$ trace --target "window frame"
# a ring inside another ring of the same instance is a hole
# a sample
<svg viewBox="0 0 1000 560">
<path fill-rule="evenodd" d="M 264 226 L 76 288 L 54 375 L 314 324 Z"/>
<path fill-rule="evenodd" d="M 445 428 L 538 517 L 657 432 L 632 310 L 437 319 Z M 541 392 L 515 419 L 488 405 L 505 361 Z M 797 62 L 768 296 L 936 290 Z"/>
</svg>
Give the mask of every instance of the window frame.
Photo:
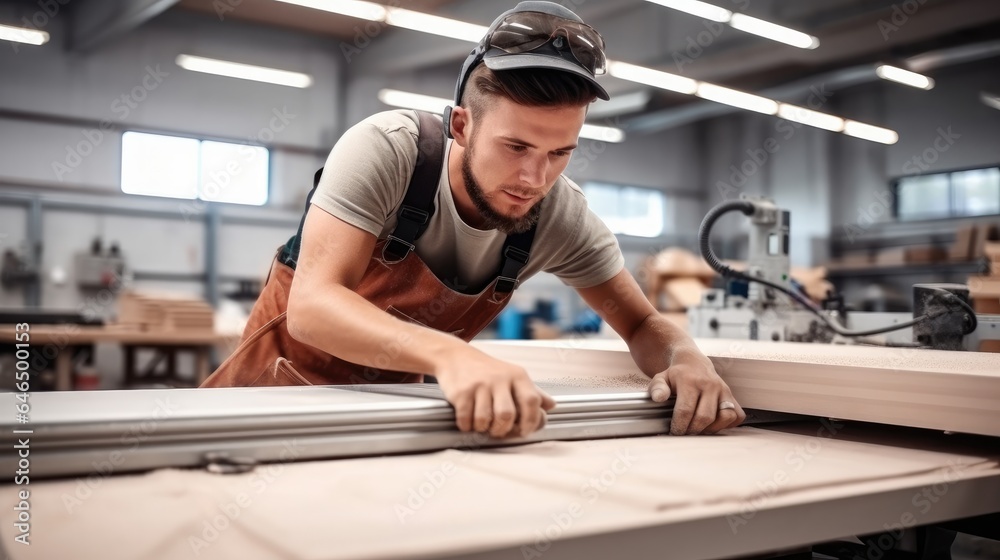
<svg viewBox="0 0 1000 560">
<path fill-rule="evenodd" d="M 961 220 L 987 218 L 1000 216 L 1000 212 L 989 214 L 978 214 L 974 215 L 964 214 L 954 214 L 954 184 L 952 178 L 953 174 L 962 172 L 995 169 L 1000 170 L 1000 163 L 992 165 L 982 165 L 949 169 L 927 173 L 896 176 L 890 179 L 890 191 L 892 195 L 892 207 L 893 217 L 897 222 L 904 223 L 935 222 L 949 220 Z M 948 216 L 910 218 L 900 217 L 900 184 L 903 179 L 918 177 L 926 177 L 936 175 L 948 175 Z"/>
<path fill-rule="evenodd" d="M 174 200 L 195 201 L 207 204 L 222 204 L 250 208 L 263 208 L 271 205 L 274 168 L 273 151 L 271 147 L 261 144 L 254 144 L 226 139 L 175 133 L 166 133 L 137 129 L 128 129 L 121 132 L 119 145 L 118 186 L 119 192 L 126 195 L 167 200 Z M 198 141 L 198 160 L 197 165 L 199 180 L 197 187 L 198 194 L 195 198 L 175 197 L 166 197 L 155 194 L 144 194 L 124 191 L 122 172 L 124 164 L 124 142 L 125 134 L 133 133 L 176 138 L 192 139 Z M 266 153 L 267 175 L 266 179 L 265 198 L 262 204 L 256 204 L 207 200 L 201 197 L 202 185 L 200 181 L 202 161 L 201 146 L 203 142 L 225 143 L 240 147 L 245 146 L 264 149 Z"/>
<path fill-rule="evenodd" d="M 590 201 L 588 197 L 588 210 L 592 212 L 605 223 L 608 228 L 614 235 L 637 239 L 648 240 L 654 240 L 664 238 L 676 232 L 667 231 L 670 223 L 669 217 L 673 205 L 677 204 L 672 199 L 672 193 L 660 188 L 634 184 L 627 184 L 598 180 L 587 180 L 579 184 L 581 190 L 586 198 L 588 186 L 614 187 L 619 193 L 625 189 L 634 189 L 642 191 L 649 191 L 657 193 L 662 197 L 663 207 L 663 212 L 661 217 L 662 223 L 662 227 L 659 233 L 653 236 L 644 236 L 620 232 L 615 232 L 599 213 L 590 208 Z"/>
</svg>

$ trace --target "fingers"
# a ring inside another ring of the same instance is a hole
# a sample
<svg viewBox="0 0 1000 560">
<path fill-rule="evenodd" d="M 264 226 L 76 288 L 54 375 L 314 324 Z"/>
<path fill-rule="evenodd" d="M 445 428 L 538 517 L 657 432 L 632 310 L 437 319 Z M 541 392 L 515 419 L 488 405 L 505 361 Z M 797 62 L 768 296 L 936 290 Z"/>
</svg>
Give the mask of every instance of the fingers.
<svg viewBox="0 0 1000 560">
<path fill-rule="evenodd" d="M 744 422 L 747 416 L 743 408 L 736 400 L 728 389 L 723 393 L 724 397 L 724 400 L 731 402 L 735 405 L 735 409 L 731 411 L 735 413 L 736 418 L 725 428 L 730 428 L 738 426 Z"/>
<path fill-rule="evenodd" d="M 544 415 L 543 404 L 545 394 L 532 383 L 528 378 L 515 381 L 513 388 L 514 394 L 517 401 L 518 421 L 518 434 L 524 437 L 537 429 Z"/>
<path fill-rule="evenodd" d="M 719 394 L 714 392 L 707 391 L 700 394 L 698 404 L 695 410 L 695 414 L 685 433 L 690 434 L 700 434 L 708 427 L 715 422 L 719 413 Z"/>
<path fill-rule="evenodd" d="M 544 411 L 550 411 L 556 407 L 556 402 L 554 398 L 547 393 L 536 387 L 536 391 L 537 390 L 541 396 L 542 402 L 541 406 Z M 546 415 L 542 414 L 543 418 Z"/>
<path fill-rule="evenodd" d="M 475 392 L 475 398 L 473 425 L 474 432 L 485 432 L 489 430 L 494 418 L 492 395 L 488 387 L 480 387 Z"/>
<path fill-rule="evenodd" d="M 649 385 L 648 391 L 653 401 L 658 402 L 664 402 L 670 398 L 671 394 L 671 390 L 666 380 L 666 372 L 662 372 L 662 373 L 655 375 Z"/>
<path fill-rule="evenodd" d="M 671 435 L 683 435 L 687 433 L 696 412 L 696 409 L 699 398 L 699 392 L 694 388 L 682 386 L 678 388 L 678 392 L 671 419 L 670 426 L 670 431 Z"/>
<path fill-rule="evenodd" d="M 453 400 L 452 405 L 455 410 L 456 424 L 459 430 L 463 432 L 468 432 L 472 430 L 473 426 L 473 419 L 475 401 L 474 394 L 468 394 L 460 395 Z"/>
<path fill-rule="evenodd" d="M 515 406 L 511 392 L 511 388 L 504 386 L 497 386 L 492 394 L 492 425 L 489 429 L 490 435 L 495 438 L 501 438 L 507 435 L 511 430 L 514 425 L 518 410 Z"/>
<path fill-rule="evenodd" d="M 733 409 L 726 409 L 718 411 L 718 414 L 713 422 L 700 433 L 707 435 L 715 434 L 721 430 L 732 426 L 739 423 L 737 412 Z"/>
</svg>

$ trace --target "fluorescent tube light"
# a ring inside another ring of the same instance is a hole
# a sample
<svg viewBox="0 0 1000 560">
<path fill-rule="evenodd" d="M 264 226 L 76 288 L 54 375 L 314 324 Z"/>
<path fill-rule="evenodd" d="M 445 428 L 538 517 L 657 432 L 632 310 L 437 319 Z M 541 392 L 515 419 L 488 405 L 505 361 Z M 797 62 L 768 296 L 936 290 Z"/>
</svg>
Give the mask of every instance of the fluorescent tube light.
<svg viewBox="0 0 1000 560">
<path fill-rule="evenodd" d="M 612 143 L 622 143 L 625 139 L 625 132 L 619 128 L 595 125 L 588 124 L 584 124 L 580 133 L 580 137 Z"/>
<path fill-rule="evenodd" d="M 305 7 L 372 21 L 383 21 L 386 17 L 386 7 L 375 3 L 359 0 L 277 0 L 279 1 Z"/>
<path fill-rule="evenodd" d="M 378 92 L 377 97 L 383 103 L 392 106 L 438 113 L 443 113 L 446 107 L 453 104 L 453 100 L 391 89 L 383 89 Z M 625 133 L 620 128 L 584 124 L 579 137 L 614 143 L 619 143 L 625 140 Z"/>
<path fill-rule="evenodd" d="M 835 116 L 798 106 L 785 103 L 780 103 L 778 111 L 778 116 L 787 120 L 836 132 L 843 131 L 845 123 L 844 119 Z"/>
<path fill-rule="evenodd" d="M 387 105 L 436 113 L 443 113 L 446 107 L 452 104 L 452 100 L 408 92 L 391 89 L 383 89 L 378 92 L 377 96 L 380 101 Z"/>
<path fill-rule="evenodd" d="M 929 90 L 933 88 L 935 84 L 934 80 L 921 74 L 900 68 L 888 65 L 881 65 L 876 68 L 876 75 L 882 79 L 892 81 L 920 89 Z"/>
<path fill-rule="evenodd" d="M 778 109 L 778 103 L 770 99 L 755 95 L 731 89 L 705 82 L 700 82 L 696 94 L 702 98 L 744 109 L 771 115 L 777 114 Z"/>
<path fill-rule="evenodd" d="M 885 144 L 895 144 L 898 140 L 898 135 L 895 131 L 846 119 L 843 133 L 851 136 Z"/>
<path fill-rule="evenodd" d="M 990 107 L 995 109 L 1000 110 L 1000 96 L 994 95 L 985 91 L 980 93 L 980 100 L 986 105 Z"/>
<path fill-rule="evenodd" d="M 395 26 L 470 42 L 477 43 L 485 36 L 488 27 L 400 8 L 390 8 L 386 17 L 386 23 Z"/>
<path fill-rule="evenodd" d="M 696 0 L 647 0 L 653 3 L 669 8 L 714 21 L 722 23 L 728 22 L 733 14 L 731 11 L 717 6 Z"/>
<path fill-rule="evenodd" d="M 789 28 L 740 13 L 734 13 L 728 23 L 734 28 L 756 35 L 803 49 L 816 49 L 820 43 L 818 38 Z"/>
<path fill-rule="evenodd" d="M 176 58 L 177 65 L 187 70 L 287 86 L 301 88 L 309 87 L 312 83 L 312 77 L 307 74 L 213 59 L 182 54 Z"/>
<path fill-rule="evenodd" d="M 661 71 L 618 61 L 608 61 L 608 74 L 614 77 L 659 88 L 686 94 L 694 94 L 697 90 L 697 82 L 692 79 Z"/>
<path fill-rule="evenodd" d="M 23 28 L 4 25 L 0 25 L 0 40 L 4 40 L 34 45 L 43 45 L 49 41 L 50 36 L 47 32 Z"/>
</svg>

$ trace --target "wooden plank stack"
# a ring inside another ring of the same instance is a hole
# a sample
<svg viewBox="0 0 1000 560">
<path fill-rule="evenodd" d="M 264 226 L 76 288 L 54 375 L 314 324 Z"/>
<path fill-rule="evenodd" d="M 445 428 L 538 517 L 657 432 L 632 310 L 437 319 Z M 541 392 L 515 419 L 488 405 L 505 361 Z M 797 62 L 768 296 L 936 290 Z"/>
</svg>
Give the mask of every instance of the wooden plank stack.
<svg viewBox="0 0 1000 560">
<path fill-rule="evenodd" d="M 214 312 L 211 306 L 203 300 L 186 295 L 163 293 L 145 293 L 129 291 L 122 294 L 119 301 L 118 324 L 147 331 L 166 331 L 170 332 L 187 331 L 212 331 L 214 327 Z"/>
<path fill-rule="evenodd" d="M 1000 242 L 986 242 L 983 246 L 983 253 L 990 262 L 989 275 L 983 275 L 971 276 L 968 281 L 971 296 L 977 313 L 1000 314 Z"/>
</svg>

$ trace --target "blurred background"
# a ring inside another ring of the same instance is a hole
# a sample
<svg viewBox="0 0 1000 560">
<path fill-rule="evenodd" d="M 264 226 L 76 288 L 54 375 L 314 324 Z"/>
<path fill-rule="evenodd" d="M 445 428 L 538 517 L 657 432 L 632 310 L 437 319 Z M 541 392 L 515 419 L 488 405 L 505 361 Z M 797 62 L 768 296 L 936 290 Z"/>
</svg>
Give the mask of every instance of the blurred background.
<svg viewBox="0 0 1000 560">
<path fill-rule="evenodd" d="M 36 365 L 42 387 L 69 389 L 190 384 L 227 356 L 261 287 L 275 250 L 294 233 L 316 170 L 344 130 L 373 113 L 403 107 L 440 110 L 449 102 L 462 61 L 489 23 L 515 1 L 423 0 L 389 2 L 237 0 L 0 0 L 0 296 L 1 322 L 62 325 L 64 337 Z M 874 311 L 910 311 L 910 285 L 921 282 L 961 282 L 979 276 L 988 311 L 1000 295 L 985 256 L 1000 219 L 1000 3 L 987 0 L 714 0 L 709 4 L 687 0 L 564 0 L 606 38 L 610 72 L 601 79 L 613 100 L 596 103 L 566 174 L 584 188 L 593 209 L 617 233 L 629 267 L 658 308 L 684 324 L 684 311 L 720 280 L 696 258 L 698 224 L 711 207 L 744 194 L 767 196 L 792 213 L 790 255 L 794 275 L 818 301 L 835 287 L 852 308 Z M 513 304 L 484 337 L 555 337 L 606 330 L 572 290 L 543 273 L 517 290 Z M 714 230 L 719 256 L 737 262 L 747 257 L 747 221 L 727 218 Z M 118 331 L 146 331 L 142 340 L 112 333 L 88 338 L 67 324 L 118 325 Z"/>
</svg>

